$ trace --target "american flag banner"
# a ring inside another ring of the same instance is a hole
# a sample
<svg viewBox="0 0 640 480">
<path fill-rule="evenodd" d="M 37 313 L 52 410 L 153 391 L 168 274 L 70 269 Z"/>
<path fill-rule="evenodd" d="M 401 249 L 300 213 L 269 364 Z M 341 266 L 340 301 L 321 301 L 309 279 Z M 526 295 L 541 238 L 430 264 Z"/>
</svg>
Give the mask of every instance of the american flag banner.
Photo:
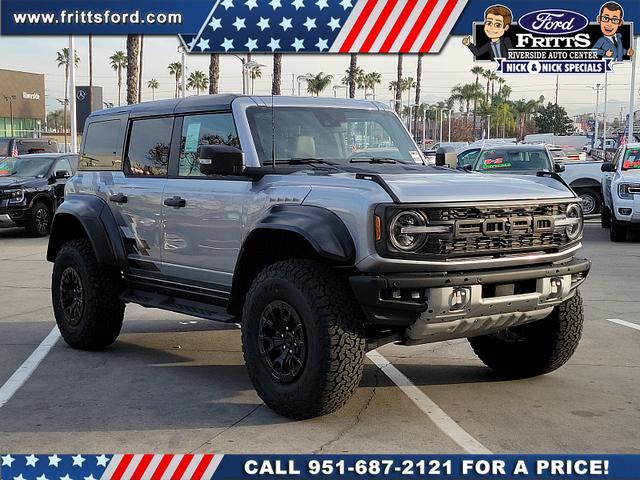
<svg viewBox="0 0 640 480">
<path fill-rule="evenodd" d="M 14 455 L 0 455 L 0 478 L 15 480 L 179 480 L 198 480 L 211 479 L 223 458 L 223 454 L 142 454 L 92 455 Z"/>
<path fill-rule="evenodd" d="M 237 53 L 255 52 L 260 53 L 284 52 L 307 53 L 327 52 L 334 53 L 435 53 L 439 52 L 466 5 L 468 0 L 217 0 L 198 34 L 179 36 L 189 53 L 210 53 L 214 52 Z"/>
</svg>

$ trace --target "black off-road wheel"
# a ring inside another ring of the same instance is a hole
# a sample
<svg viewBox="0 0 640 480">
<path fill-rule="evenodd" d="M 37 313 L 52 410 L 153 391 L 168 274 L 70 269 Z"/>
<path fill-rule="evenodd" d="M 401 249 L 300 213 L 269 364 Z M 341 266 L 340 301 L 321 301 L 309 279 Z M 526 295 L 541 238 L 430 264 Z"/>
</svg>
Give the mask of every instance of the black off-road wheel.
<svg viewBox="0 0 640 480">
<path fill-rule="evenodd" d="M 49 235 L 51 225 L 52 215 L 47 205 L 40 203 L 35 203 L 32 207 L 27 219 L 26 226 L 27 235 L 34 237 L 43 237 Z"/>
<path fill-rule="evenodd" d="M 98 265 L 90 242 L 86 239 L 76 239 L 63 245 L 57 255 L 54 267 L 52 281 L 52 301 L 57 324 L 63 338 L 71 347 L 84 350 L 99 350 L 111 345 L 117 338 L 121 330 L 124 316 L 125 304 L 118 299 L 121 292 L 120 282 L 115 274 L 102 270 Z"/>
<path fill-rule="evenodd" d="M 609 207 L 603 206 L 601 216 L 601 226 L 606 229 L 611 227 L 611 211 Z"/>
<path fill-rule="evenodd" d="M 242 337 L 244 356 L 250 378 L 257 392 L 266 405 L 281 415 L 294 419 L 306 419 L 331 413 L 345 404 L 359 383 L 362 375 L 366 345 L 363 332 L 363 314 L 354 299 L 346 279 L 322 263 L 308 260 L 292 260 L 275 263 L 264 269 L 254 280 L 246 298 L 242 316 Z"/>
<path fill-rule="evenodd" d="M 575 352 L 581 337 L 584 319 L 582 301 L 580 293 L 576 292 L 575 296 L 555 308 L 549 316 L 541 320 L 488 335 L 470 338 L 469 341 L 474 351 L 483 363 L 505 378 L 527 378 L 549 373 L 563 366 Z"/>
<path fill-rule="evenodd" d="M 617 220 L 612 214 L 611 219 L 610 236 L 610 240 L 614 242 L 624 242 L 627 237 L 627 229 L 626 222 L 621 221 Z"/>
</svg>

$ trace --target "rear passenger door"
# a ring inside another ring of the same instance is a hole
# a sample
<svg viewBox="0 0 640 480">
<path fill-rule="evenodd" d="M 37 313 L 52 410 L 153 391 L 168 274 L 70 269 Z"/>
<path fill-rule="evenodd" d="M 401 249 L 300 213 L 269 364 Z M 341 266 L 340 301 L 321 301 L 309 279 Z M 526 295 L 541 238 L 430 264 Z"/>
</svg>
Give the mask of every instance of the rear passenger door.
<svg viewBox="0 0 640 480">
<path fill-rule="evenodd" d="M 178 277 L 206 287 L 221 291 L 223 295 L 229 288 L 241 244 L 247 199 L 252 189 L 252 181 L 246 177 L 224 176 L 203 176 L 199 169 L 199 146 L 211 144 L 223 144 L 241 148 L 231 111 L 205 114 L 190 115 L 177 119 L 175 134 L 178 150 L 172 160 L 171 174 L 164 192 L 163 216 L 165 225 L 163 244 L 163 272 L 168 275 Z"/>
</svg>

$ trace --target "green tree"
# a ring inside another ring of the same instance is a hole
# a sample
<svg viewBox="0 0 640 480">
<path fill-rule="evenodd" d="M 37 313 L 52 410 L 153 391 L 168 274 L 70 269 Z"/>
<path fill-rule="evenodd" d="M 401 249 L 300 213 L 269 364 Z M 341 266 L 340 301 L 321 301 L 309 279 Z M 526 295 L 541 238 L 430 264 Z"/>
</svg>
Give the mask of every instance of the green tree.
<svg viewBox="0 0 640 480">
<path fill-rule="evenodd" d="M 137 35 L 127 35 L 127 104 L 134 104 L 138 102 L 138 92 L 140 69 L 140 37 Z"/>
<path fill-rule="evenodd" d="M 178 98 L 181 76 L 182 78 L 182 64 L 179 62 L 175 62 L 168 65 L 168 69 L 170 74 L 174 76 L 175 80 L 175 98 Z"/>
<path fill-rule="evenodd" d="M 150 79 L 147 84 L 148 88 L 152 90 L 152 100 L 155 101 L 155 91 L 159 88 L 159 84 L 158 80 L 154 79 Z"/>
<path fill-rule="evenodd" d="M 117 51 L 109 58 L 111 67 L 117 72 L 118 98 L 118 106 L 120 106 L 121 102 L 122 78 L 123 70 L 127 68 L 127 55 L 121 50 Z"/>
<path fill-rule="evenodd" d="M 568 116 L 564 107 L 549 102 L 546 107 L 540 107 L 535 118 L 535 124 L 540 131 L 546 133 L 552 133 L 555 135 L 569 135 L 572 131 L 572 121 Z"/>
<path fill-rule="evenodd" d="M 307 82 L 307 92 L 313 95 L 317 96 L 331 84 L 333 80 L 333 76 L 323 73 L 325 72 L 320 72 L 317 74 L 311 76 Z"/>
<path fill-rule="evenodd" d="M 63 116 L 63 125 L 67 125 L 67 109 L 69 98 L 69 86 L 70 64 L 71 64 L 70 60 L 69 49 L 64 47 L 61 51 L 57 52 L 56 60 L 58 68 L 64 67 L 65 75 L 65 86 Z M 74 65 L 77 67 L 80 62 L 79 56 L 74 51 Z M 65 130 L 66 133 L 66 127 Z"/>
<path fill-rule="evenodd" d="M 364 77 L 364 83 L 366 84 L 367 88 L 372 90 L 373 96 L 375 100 L 376 97 L 376 86 L 381 84 L 382 78 L 381 74 L 377 72 L 368 72 Z"/>
<path fill-rule="evenodd" d="M 458 85 L 452 88 L 450 98 L 460 103 L 460 105 L 464 105 L 465 116 L 464 117 L 464 130 L 466 136 L 467 132 L 467 125 L 470 108 L 472 102 L 476 103 L 483 99 L 483 91 L 479 84 L 472 83 L 470 84 Z M 475 123 L 473 127 L 473 136 L 475 140 Z"/>
<path fill-rule="evenodd" d="M 204 72 L 200 71 L 196 71 L 191 73 L 187 80 L 187 84 L 188 88 L 195 89 L 199 96 L 201 91 L 207 89 L 209 81 L 207 77 Z"/>
</svg>

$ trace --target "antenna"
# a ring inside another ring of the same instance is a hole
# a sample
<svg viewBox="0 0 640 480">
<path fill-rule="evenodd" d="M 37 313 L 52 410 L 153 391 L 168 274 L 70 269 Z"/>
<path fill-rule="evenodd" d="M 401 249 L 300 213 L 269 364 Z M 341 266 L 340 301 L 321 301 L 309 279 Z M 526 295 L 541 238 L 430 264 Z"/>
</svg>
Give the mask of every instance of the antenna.
<svg viewBox="0 0 640 480">
<path fill-rule="evenodd" d="M 276 166 L 275 155 L 275 125 L 274 102 L 274 95 L 272 91 L 271 98 L 271 109 L 272 131 L 272 168 L 276 169 L 275 168 Z"/>
</svg>

